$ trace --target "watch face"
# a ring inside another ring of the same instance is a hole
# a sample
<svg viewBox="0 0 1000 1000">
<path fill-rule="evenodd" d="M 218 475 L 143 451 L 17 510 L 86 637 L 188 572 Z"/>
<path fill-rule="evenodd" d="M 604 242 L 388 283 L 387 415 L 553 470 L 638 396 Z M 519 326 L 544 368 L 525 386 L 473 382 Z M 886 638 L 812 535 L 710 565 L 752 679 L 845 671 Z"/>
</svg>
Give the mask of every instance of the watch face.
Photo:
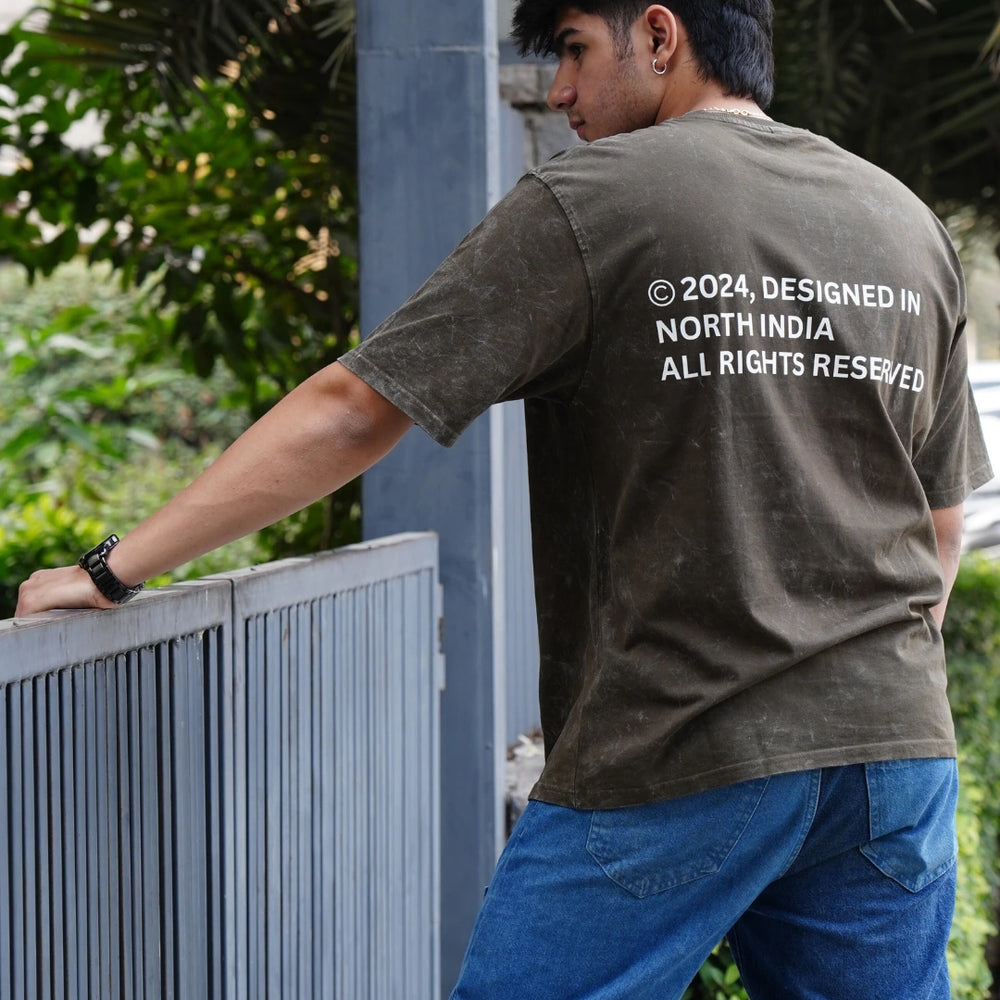
<svg viewBox="0 0 1000 1000">
<path fill-rule="evenodd" d="M 117 535 L 111 534 L 105 539 L 93 548 L 84 554 L 79 561 L 82 567 L 85 561 L 91 563 L 102 558 L 116 546 L 120 540 Z"/>
<path fill-rule="evenodd" d="M 119 542 L 120 540 L 117 535 L 111 534 L 102 542 L 97 546 L 96 550 L 102 558 L 108 554 Z"/>
</svg>

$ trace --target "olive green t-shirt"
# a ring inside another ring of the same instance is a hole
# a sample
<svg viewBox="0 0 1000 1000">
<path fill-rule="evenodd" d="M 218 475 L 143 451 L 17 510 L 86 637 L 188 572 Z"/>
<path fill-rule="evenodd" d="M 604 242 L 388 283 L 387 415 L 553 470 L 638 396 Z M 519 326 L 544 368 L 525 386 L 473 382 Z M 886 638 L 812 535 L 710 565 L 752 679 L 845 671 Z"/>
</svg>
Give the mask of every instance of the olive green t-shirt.
<svg viewBox="0 0 1000 1000">
<path fill-rule="evenodd" d="M 612 807 L 666 798 L 776 772 L 873 760 L 955 754 L 942 644 L 929 610 L 943 595 L 930 509 L 956 505 L 990 473 L 966 378 L 964 284 L 953 249 L 939 222 L 908 190 L 883 172 L 807 131 L 726 114 L 695 112 L 648 129 L 568 150 L 525 177 L 467 238 L 418 293 L 342 362 L 446 445 L 495 401 L 525 398 L 541 663 L 540 698 L 547 762 L 534 797 L 583 809 Z"/>
</svg>

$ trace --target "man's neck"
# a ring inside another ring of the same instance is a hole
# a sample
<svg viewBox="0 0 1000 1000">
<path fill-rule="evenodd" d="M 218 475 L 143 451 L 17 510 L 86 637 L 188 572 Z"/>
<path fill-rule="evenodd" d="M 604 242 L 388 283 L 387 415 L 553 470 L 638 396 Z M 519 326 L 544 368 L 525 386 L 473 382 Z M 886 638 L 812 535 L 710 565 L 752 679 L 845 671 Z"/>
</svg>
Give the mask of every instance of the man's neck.
<svg viewBox="0 0 1000 1000">
<path fill-rule="evenodd" d="M 765 113 L 753 99 L 728 95 L 719 87 L 700 87 L 688 93 L 674 93 L 661 107 L 660 121 L 678 117 L 693 111 L 708 111 L 732 114 L 756 118 L 769 119 Z"/>
</svg>

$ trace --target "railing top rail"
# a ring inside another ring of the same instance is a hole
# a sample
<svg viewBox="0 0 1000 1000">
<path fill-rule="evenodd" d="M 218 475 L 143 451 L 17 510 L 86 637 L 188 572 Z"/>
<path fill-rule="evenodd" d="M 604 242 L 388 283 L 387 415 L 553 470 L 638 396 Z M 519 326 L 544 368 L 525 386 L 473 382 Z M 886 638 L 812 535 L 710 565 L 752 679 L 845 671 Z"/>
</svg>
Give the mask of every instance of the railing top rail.
<svg viewBox="0 0 1000 1000">
<path fill-rule="evenodd" d="M 192 634 L 226 623 L 230 614 L 233 589 L 239 588 L 243 607 L 252 606 L 256 589 L 273 591 L 276 578 L 287 577 L 291 601 L 308 599 L 311 594 L 366 585 L 390 573 L 398 575 L 437 565 L 437 537 L 430 533 L 407 533 L 309 556 L 287 559 L 142 592 L 132 603 L 107 611 L 85 610 L 48 612 L 21 618 L 0 620 L 0 685 L 13 682 L 47 671 L 160 643 L 178 635 L 178 622 L 184 621 L 184 634 Z"/>
<path fill-rule="evenodd" d="M 289 602 L 308 600 L 311 596 L 365 586 L 383 579 L 420 571 L 437 566 L 437 536 L 432 533 L 404 533 L 305 557 L 294 557 L 210 577 L 205 580 L 226 579 L 239 588 L 242 609 L 251 611 L 259 595 L 269 607 L 273 605 L 275 588 L 286 582 L 289 589 Z"/>
<path fill-rule="evenodd" d="M 162 643 L 179 634 L 178 622 L 183 622 L 184 634 L 190 635 L 228 622 L 231 604 L 231 585 L 224 580 L 216 579 L 187 584 L 177 584 L 144 592 L 128 605 L 108 610 L 51 611 L 27 617 L 0 621 L 0 685 L 67 667 Z"/>
</svg>

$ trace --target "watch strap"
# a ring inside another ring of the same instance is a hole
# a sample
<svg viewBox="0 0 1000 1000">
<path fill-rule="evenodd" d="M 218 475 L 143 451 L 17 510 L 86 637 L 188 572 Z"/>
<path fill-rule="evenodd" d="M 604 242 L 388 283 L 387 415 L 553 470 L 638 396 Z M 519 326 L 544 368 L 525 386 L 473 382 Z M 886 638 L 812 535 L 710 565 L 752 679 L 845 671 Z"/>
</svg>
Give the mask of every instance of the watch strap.
<svg viewBox="0 0 1000 1000">
<path fill-rule="evenodd" d="M 105 598 L 117 604 L 124 604 L 133 599 L 144 587 L 144 582 L 130 587 L 123 583 L 107 565 L 107 555 L 120 541 L 117 535 L 111 534 L 99 544 L 79 558 L 79 565 L 89 574 L 95 585 Z"/>
</svg>

